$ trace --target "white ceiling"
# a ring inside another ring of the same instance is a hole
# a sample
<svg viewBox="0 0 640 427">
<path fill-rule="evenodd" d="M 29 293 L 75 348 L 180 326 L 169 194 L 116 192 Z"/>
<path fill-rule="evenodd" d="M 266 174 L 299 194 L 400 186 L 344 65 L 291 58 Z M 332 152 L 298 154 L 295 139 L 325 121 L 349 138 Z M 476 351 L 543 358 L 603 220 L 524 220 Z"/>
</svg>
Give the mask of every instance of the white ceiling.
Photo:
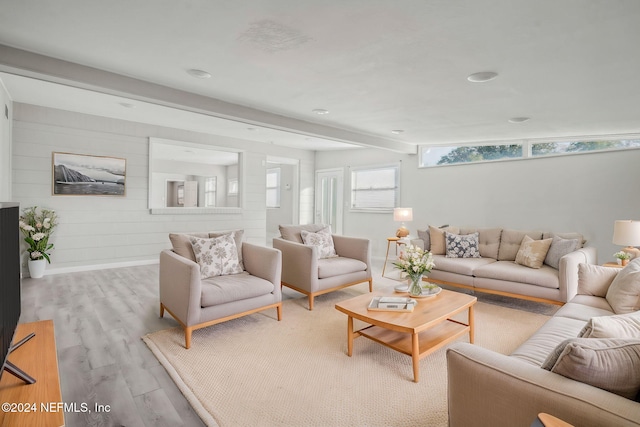
<svg viewBox="0 0 640 427">
<path fill-rule="evenodd" d="M 634 133 L 640 132 L 640 54 L 640 0 L 325 0 L 320 2 L 303 0 L 235 1 L 211 0 L 171 1 L 113 0 L 106 2 L 79 0 L 0 0 L 0 67 L 0 71 L 96 90 L 112 96 L 91 102 L 77 88 L 71 97 L 63 89 L 35 83 L 1 75 L 14 101 L 107 115 L 119 114 L 140 122 L 152 122 L 167 113 L 166 106 L 198 112 L 160 121 L 178 127 L 312 149 L 335 149 L 347 142 L 415 153 L 415 145 L 531 138 Z M 470 83 L 465 77 L 479 71 L 496 71 L 500 76 L 486 83 Z M 185 72 L 193 68 L 211 72 L 211 79 L 195 79 Z M 512 117 L 531 117 L 527 122 L 516 124 L 507 122 Z M 135 100 L 136 108 L 123 107 L 126 97 Z M 324 116 L 311 112 L 319 107 L 330 111 Z M 255 137 L 256 132 L 275 132 L 267 137 Z M 390 132 L 397 129 L 405 130 L 399 136 Z M 231 118 L 241 123 L 218 120 Z"/>
</svg>

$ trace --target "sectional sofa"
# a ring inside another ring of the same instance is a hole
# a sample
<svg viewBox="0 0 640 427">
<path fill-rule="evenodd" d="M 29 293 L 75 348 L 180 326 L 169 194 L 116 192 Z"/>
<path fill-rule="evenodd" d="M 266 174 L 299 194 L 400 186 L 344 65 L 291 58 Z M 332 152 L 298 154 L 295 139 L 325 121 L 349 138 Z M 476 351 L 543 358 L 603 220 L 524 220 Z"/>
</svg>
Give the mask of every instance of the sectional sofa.
<svg viewBox="0 0 640 427">
<path fill-rule="evenodd" d="M 531 337 L 508 357 L 469 343 L 456 343 L 447 348 L 449 427 L 499 427 L 530 426 L 539 412 L 547 413 L 575 426 L 585 427 L 606 426 L 640 426 L 640 259 L 636 259 L 623 269 L 584 264 L 580 264 L 578 276 L 578 294 L 566 304 Z"/>
<path fill-rule="evenodd" d="M 579 263 L 595 264 L 597 260 L 596 248 L 584 247 L 585 239 L 580 233 L 557 233 L 538 231 L 525 231 L 497 228 L 481 228 L 448 226 L 438 227 L 430 226 L 422 230 L 418 230 L 418 239 L 410 239 L 410 243 L 432 252 L 434 257 L 435 267 L 428 275 L 427 280 L 434 282 L 481 291 L 561 305 L 572 299 L 577 293 L 577 272 Z M 544 254 L 537 264 L 529 262 L 530 248 L 543 245 Z M 478 249 L 473 250 L 472 236 Z M 455 250 L 449 251 L 452 242 Z M 520 260 L 524 254 L 524 261 Z"/>
</svg>

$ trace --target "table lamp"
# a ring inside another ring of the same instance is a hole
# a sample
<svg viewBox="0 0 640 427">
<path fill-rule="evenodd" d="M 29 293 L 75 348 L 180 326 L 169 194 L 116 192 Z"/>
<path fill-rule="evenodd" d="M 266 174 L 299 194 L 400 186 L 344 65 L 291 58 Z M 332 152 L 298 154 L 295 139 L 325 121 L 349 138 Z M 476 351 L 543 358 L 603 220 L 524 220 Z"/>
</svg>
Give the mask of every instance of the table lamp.
<svg viewBox="0 0 640 427">
<path fill-rule="evenodd" d="M 626 246 L 622 251 L 629 253 L 632 258 L 640 257 L 640 250 L 633 246 L 640 246 L 640 221 L 626 220 L 616 220 L 614 224 L 614 229 L 613 242 L 615 245 Z"/>
<path fill-rule="evenodd" d="M 412 221 L 413 219 L 412 208 L 394 208 L 394 221 L 398 222 L 402 222 L 401 227 L 397 230 L 396 235 L 397 237 L 402 238 L 407 236 L 410 234 L 408 229 L 405 226 L 405 221 Z"/>
</svg>

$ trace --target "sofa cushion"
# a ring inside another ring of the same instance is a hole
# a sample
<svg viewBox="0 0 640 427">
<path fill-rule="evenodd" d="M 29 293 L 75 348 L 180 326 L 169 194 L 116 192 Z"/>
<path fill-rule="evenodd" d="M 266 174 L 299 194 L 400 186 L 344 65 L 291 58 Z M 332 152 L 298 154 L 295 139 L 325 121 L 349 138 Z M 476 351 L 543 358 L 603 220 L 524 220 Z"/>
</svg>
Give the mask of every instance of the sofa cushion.
<svg viewBox="0 0 640 427">
<path fill-rule="evenodd" d="M 576 337 L 584 325 L 584 321 L 563 317 L 554 316 L 550 319 L 535 332 L 534 335 L 517 348 L 510 356 L 518 358 L 539 367 L 543 364 L 549 355 L 558 345 L 569 337 Z"/>
<path fill-rule="evenodd" d="M 578 239 L 565 239 L 555 235 L 552 238 L 551 244 L 544 260 L 544 263 L 554 268 L 559 269 L 560 259 L 565 255 L 572 252 L 578 248 L 580 243 Z"/>
<path fill-rule="evenodd" d="M 312 232 L 316 232 L 326 227 L 326 225 L 322 224 L 307 224 L 305 225 L 279 225 L 279 230 L 283 239 L 286 240 L 300 243 L 304 243 L 301 236 L 301 231 L 304 230 Z"/>
<path fill-rule="evenodd" d="M 579 233 L 573 232 L 558 233 L 554 232 L 544 232 L 542 237 L 543 239 L 552 238 L 555 236 L 565 239 L 573 240 L 574 239 L 579 241 L 578 245 L 576 249 L 582 248 L 586 242 L 586 241 L 583 235 Z"/>
<path fill-rule="evenodd" d="M 499 250 L 497 259 L 501 261 L 514 261 L 523 239 L 525 235 L 534 240 L 540 240 L 542 237 L 542 232 L 534 231 L 519 231 L 506 229 L 502 231 Z"/>
<path fill-rule="evenodd" d="M 627 338 L 640 339 L 640 311 L 617 315 L 592 317 L 583 328 L 578 336 L 584 338 Z"/>
<path fill-rule="evenodd" d="M 536 269 L 541 268 L 552 241 L 552 239 L 536 240 L 531 239 L 529 236 L 524 236 L 520 248 L 517 253 L 515 261 L 517 264 Z"/>
<path fill-rule="evenodd" d="M 460 228 L 460 234 L 471 234 L 475 232 L 479 232 L 479 248 L 480 256 L 484 258 L 490 258 L 497 259 L 500 244 L 500 240 L 502 232 L 502 228 L 480 228 L 476 229 L 472 228 Z"/>
<path fill-rule="evenodd" d="M 196 258 L 189 238 L 191 236 L 203 238 L 208 238 L 210 233 L 192 233 L 186 234 L 170 233 L 169 238 L 172 244 L 172 248 L 175 253 L 196 263 Z"/>
<path fill-rule="evenodd" d="M 616 314 L 622 314 L 640 310 L 640 257 L 628 263 L 617 275 L 613 280 L 606 294 L 606 298 Z"/>
<path fill-rule="evenodd" d="M 430 251 L 433 255 L 444 255 L 446 252 L 445 231 L 446 232 L 457 234 L 459 233 L 459 228 L 450 226 L 446 227 L 436 228 L 438 227 L 429 226 L 431 248 Z"/>
<path fill-rule="evenodd" d="M 610 316 L 614 314 L 612 309 L 604 298 L 589 296 L 582 296 L 578 295 L 569 302 L 560 307 L 555 314 L 556 317 L 566 317 L 586 322 L 593 317 L 602 316 Z"/>
<path fill-rule="evenodd" d="M 607 292 L 613 280 L 621 270 L 616 267 L 605 267 L 593 264 L 580 263 L 578 266 L 578 295 L 591 295 L 599 297 L 606 297 Z"/>
<path fill-rule="evenodd" d="M 477 232 L 466 235 L 462 235 L 445 232 L 446 253 L 446 257 L 451 258 L 480 258 L 479 247 L 479 233 Z"/>
<path fill-rule="evenodd" d="M 306 230 L 301 230 L 300 234 L 305 245 L 317 246 L 318 250 L 317 253 L 319 259 L 334 257 L 338 256 L 335 249 L 331 232 L 330 225 L 314 233 Z"/>
<path fill-rule="evenodd" d="M 424 230 L 417 230 L 418 238 L 422 240 L 423 242 L 423 249 L 427 251 L 430 251 L 431 246 L 429 229 L 428 228 Z"/>
<path fill-rule="evenodd" d="M 359 260 L 342 257 L 334 257 L 332 258 L 327 258 L 318 260 L 318 278 L 322 279 L 357 272 L 365 271 L 367 268 L 367 264 Z"/>
<path fill-rule="evenodd" d="M 497 261 L 479 267 L 474 270 L 473 274 L 477 277 L 494 279 L 536 285 L 555 289 L 559 289 L 559 282 L 558 271 L 548 266 L 543 265 L 540 269 L 533 269 L 519 265 L 509 261 Z"/>
<path fill-rule="evenodd" d="M 200 267 L 200 275 L 202 279 L 216 276 L 243 273 L 243 268 L 238 257 L 238 251 L 234 240 L 229 233 L 221 236 L 213 238 L 202 238 L 191 236 L 190 239 L 197 262 Z"/>
<path fill-rule="evenodd" d="M 543 368 L 577 381 L 597 387 L 630 399 L 634 399 L 640 390 L 640 340 L 631 340 L 604 338 L 600 339 L 592 338 L 572 338 L 564 341 L 552 352 L 544 363 Z"/>
<path fill-rule="evenodd" d="M 252 298 L 271 293 L 274 291 L 274 285 L 269 281 L 256 276 L 253 276 L 246 272 L 238 274 L 212 277 L 202 281 L 201 296 L 201 306 L 206 307 Z"/>
<path fill-rule="evenodd" d="M 476 268 L 496 262 L 495 260 L 490 258 L 468 258 L 458 259 L 448 258 L 444 255 L 434 255 L 433 257 L 435 265 L 434 269 L 437 270 L 466 275 L 467 276 L 472 276 Z"/>
</svg>

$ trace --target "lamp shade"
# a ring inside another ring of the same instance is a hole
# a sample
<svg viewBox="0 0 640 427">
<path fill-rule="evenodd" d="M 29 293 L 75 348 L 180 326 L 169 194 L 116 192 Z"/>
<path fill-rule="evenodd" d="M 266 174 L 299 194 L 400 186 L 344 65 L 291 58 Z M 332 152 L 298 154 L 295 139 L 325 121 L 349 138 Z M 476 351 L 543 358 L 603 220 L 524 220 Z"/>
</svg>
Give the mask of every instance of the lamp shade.
<svg viewBox="0 0 640 427">
<path fill-rule="evenodd" d="M 412 208 L 394 208 L 394 221 L 401 222 L 408 221 L 412 221 L 413 219 Z"/>
<path fill-rule="evenodd" d="M 626 246 L 640 246 L 640 221 L 626 220 L 617 220 L 614 224 L 613 242 L 615 245 Z"/>
</svg>

